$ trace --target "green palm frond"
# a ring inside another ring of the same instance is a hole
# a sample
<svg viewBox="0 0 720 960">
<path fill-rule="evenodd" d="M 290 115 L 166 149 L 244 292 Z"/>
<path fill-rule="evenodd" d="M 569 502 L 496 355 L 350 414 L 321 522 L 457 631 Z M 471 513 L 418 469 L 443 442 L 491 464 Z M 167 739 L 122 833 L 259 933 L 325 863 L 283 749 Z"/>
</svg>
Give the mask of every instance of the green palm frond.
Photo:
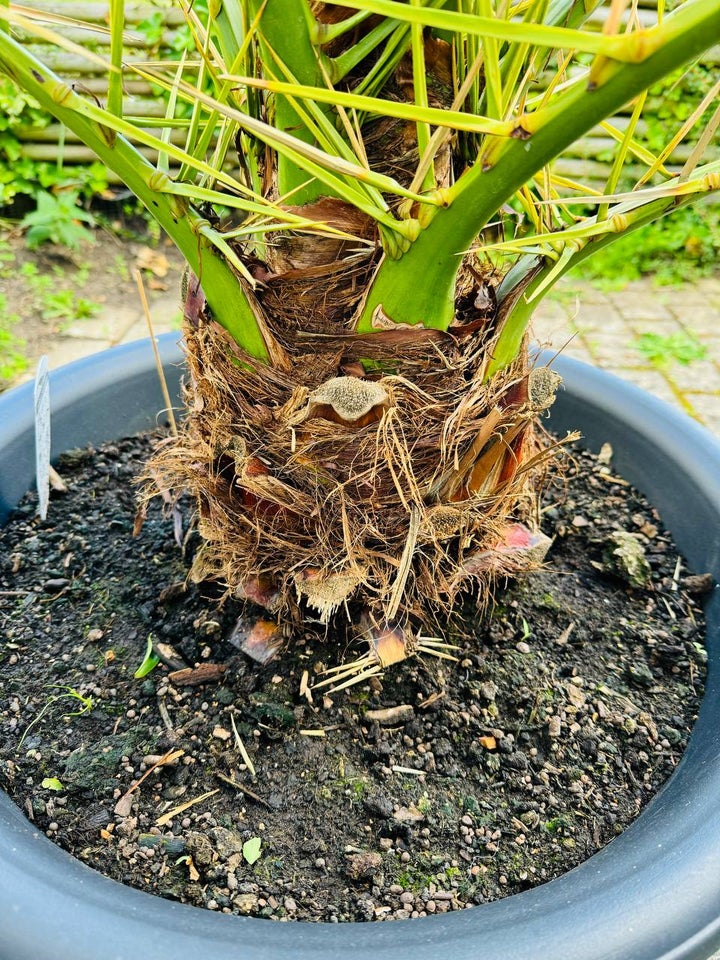
<svg viewBox="0 0 720 960">
<path fill-rule="evenodd" d="M 637 171 L 630 185 L 646 203 L 685 198 L 716 189 L 713 169 L 700 166 L 720 122 L 720 111 L 715 112 L 692 148 L 678 183 L 672 153 L 693 133 L 717 98 L 720 84 L 707 91 L 661 148 L 650 146 L 643 121 L 647 88 L 720 38 L 720 14 L 716 0 L 686 0 L 670 15 L 659 5 L 656 25 L 640 29 L 630 5 L 614 1 L 600 31 L 587 25 L 600 0 L 463 0 L 451 9 L 441 0 L 352 0 L 334 17 L 337 0 L 316 11 L 304 0 L 227 0 L 204 13 L 182 0 L 193 50 L 178 59 L 145 63 L 122 56 L 125 29 L 123 0 L 113 0 L 108 30 L 109 56 L 87 50 L 61 33 L 74 20 L 14 6 L 0 13 L 15 30 L 92 61 L 108 78 L 107 107 L 86 96 L 66 95 L 61 78 L 49 75 L 50 105 L 82 139 L 90 129 L 103 147 L 103 159 L 125 178 L 131 157 L 149 150 L 157 157 L 154 173 L 143 158 L 138 188 L 151 211 L 161 195 L 164 226 L 174 235 L 173 209 L 192 210 L 193 240 L 209 251 L 252 284 L 242 257 L 284 231 L 350 238 L 353 232 L 302 214 L 302 207 L 328 196 L 360 212 L 376 225 L 376 240 L 355 236 L 353 242 L 368 249 L 378 241 L 385 253 L 356 325 L 359 332 L 371 332 L 379 309 L 387 322 L 445 328 L 452 320 L 455 276 L 464 255 L 473 249 L 522 259 L 529 249 L 549 264 L 533 295 L 541 297 L 573 258 L 572 243 L 591 247 L 611 236 L 627 198 L 628 170 Z M 604 189 L 597 190 L 555 171 L 555 160 L 597 123 L 615 145 Z M 122 83 L 131 76 L 154 84 L 166 96 L 166 115 L 147 120 L 123 104 Z M 526 218 L 518 235 L 486 245 L 481 232 L 489 222 L 501 222 L 509 209 Z M 372 146 L 379 133 L 402 136 L 407 156 L 397 173 Z M 17 77 L 17 41 L 5 32 L 0 39 L 0 66 Z M 237 211 L 242 220 L 222 229 L 207 220 L 200 207 Z M 612 116 L 628 101 L 634 100 L 629 120 L 620 125 Z M 32 66 L 22 70 L 23 83 L 33 89 Z M 190 236 L 179 241 L 186 252 Z"/>
</svg>

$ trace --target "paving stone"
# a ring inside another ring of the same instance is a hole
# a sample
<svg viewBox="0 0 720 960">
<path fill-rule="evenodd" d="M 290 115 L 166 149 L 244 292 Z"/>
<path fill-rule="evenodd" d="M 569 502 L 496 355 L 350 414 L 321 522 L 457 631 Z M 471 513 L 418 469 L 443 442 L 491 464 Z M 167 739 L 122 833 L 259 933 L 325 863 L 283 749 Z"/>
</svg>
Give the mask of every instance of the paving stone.
<svg viewBox="0 0 720 960">
<path fill-rule="evenodd" d="M 174 328 L 179 327 L 182 317 L 182 309 L 179 289 L 175 289 L 174 283 L 171 289 L 154 296 L 150 300 L 150 308 L 151 318 L 154 326 L 159 323 L 167 324 Z"/>
<path fill-rule="evenodd" d="M 713 336 L 717 337 L 720 326 L 720 307 L 716 308 L 706 302 L 704 305 L 692 304 L 688 307 L 683 303 L 674 308 L 679 324 L 689 333 L 701 338 Z"/>
<path fill-rule="evenodd" d="M 605 368 L 622 379 L 628 381 L 662 399 L 677 406 L 677 398 L 668 380 L 657 370 L 640 368 L 636 366 L 629 367 L 615 366 Z"/>
<path fill-rule="evenodd" d="M 85 340 L 91 339 L 111 343 L 119 342 L 130 327 L 137 322 L 141 314 L 141 308 L 121 307 L 110 308 L 106 306 L 98 316 L 75 321 L 68 326 L 63 328 L 63 336 Z"/>
<path fill-rule="evenodd" d="M 682 385 L 685 390 L 704 393 L 720 392 L 720 367 L 712 359 L 701 361 L 693 361 L 686 366 L 675 364 L 670 365 L 668 369 L 668 377 L 677 383 Z"/>
<path fill-rule="evenodd" d="M 48 363 L 50 369 L 52 370 L 78 359 L 92 354 L 106 348 L 107 344 L 94 339 L 68 338 L 60 338 L 53 342 L 52 348 L 47 351 Z M 35 376 L 32 370 L 31 377 Z"/>
<path fill-rule="evenodd" d="M 679 318 L 673 314 L 659 316 L 652 319 L 634 317 L 628 314 L 623 320 L 626 324 L 634 333 L 636 339 L 647 333 L 656 334 L 662 336 L 671 336 L 680 333 L 686 332 L 685 328 Z"/>
<path fill-rule="evenodd" d="M 683 395 L 691 405 L 699 421 L 715 434 L 720 435 L 720 393 L 709 394 L 699 393 L 687 392 Z"/>
<path fill-rule="evenodd" d="M 609 302 L 608 295 L 606 291 L 598 289 L 590 284 L 581 281 L 571 284 L 566 281 L 567 287 L 563 284 L 559 285 L 559 288 L 564 290 L 571 289 L 577 296 L 583 304 L 601 304 Z"/>
</svg>

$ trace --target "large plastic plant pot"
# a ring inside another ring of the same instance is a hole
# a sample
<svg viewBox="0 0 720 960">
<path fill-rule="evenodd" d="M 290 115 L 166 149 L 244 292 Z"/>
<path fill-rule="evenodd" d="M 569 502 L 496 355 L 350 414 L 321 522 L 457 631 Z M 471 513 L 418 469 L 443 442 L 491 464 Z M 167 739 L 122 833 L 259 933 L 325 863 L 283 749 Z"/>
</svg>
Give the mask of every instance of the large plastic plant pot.
<svg viewBox="0 0 720 960">
<path fill-rule="evenodd" d="M 332 960 L 439 960 L 665 960 L 708 958 L 720 944 L 720 599 L 717 588 L 707 607 L 709 671 L 706 694 L 686 754 L 671 779 L 628 830 L 588 861 L 556 880 L 516 896 L 452 914 L 390 923 L 325 924 L 281 923 L 218 914 L 156 898 L 108 880 L 59 850 L 34 828 L 4 794 L 0 794 L 0 960 Z M 609 441 L 614 449 L 614 469 L 649 495 L 694 571 L 720 576 L 720 446 L 707 432 L 663 403 L 596 369 L 561 357 L 555 365 L 565 382 L 551 417 L 556 430 L 579 429 L 592 450 Z M 155 424 L 163 405 L 149 341 L 128 345 L 67 366 L 51 375 L 53 452 L 120 437 Z M 35 480 L 32 387 L 27 385 L 0 397 L 0 513 L 6 514 Z M 182 370 L 182 353 L 172 338 L 161 338 L 161 350 L 171 389 L 177 393 Z"/>
</svg>

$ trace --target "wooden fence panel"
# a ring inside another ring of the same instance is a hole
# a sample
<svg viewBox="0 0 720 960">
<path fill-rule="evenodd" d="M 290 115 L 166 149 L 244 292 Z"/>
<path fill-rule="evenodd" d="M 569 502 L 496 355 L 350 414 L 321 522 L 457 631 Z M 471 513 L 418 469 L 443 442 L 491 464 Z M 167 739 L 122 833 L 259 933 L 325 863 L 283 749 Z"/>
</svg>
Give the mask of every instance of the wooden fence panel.
<svg viewBox="0 0 720 960">
<path fill-rule="evenodd" d="M 615 143 L 601 127 L 592 131 L 555 162 L 553 169 L 560 176 L 581 181 L 591 187 L 600 188 L 606 179 Z M 95 156 L 57 123 L 42 127 L 35 126 L 16 131 L 26 155 L 36 160 L 57 160 L 59 155 L 64 164 L 88 164 Z M 96 30 L 86 30 L 75 26 L 63 28 L 63 32 L 79 44 L 87 43 L 98 50 L 107 49 L 109 10 L 107 3 L 78 0 L 35 0 L 33 7 L 98 25 Z M 157 7 L 130 0 L 126 5 L 126 17 L 128 25 L 127 61 L 146 61 L 153 56 L 142 33 L 134 29 L 143 21 L 161 11 L 163 19 L 162 44 L 169 46 L 184 23 L 182 12 L 177 6 Z M 36 47 L 53 69 L 65 79 L 76 80 L 89 95 L 104 99 L 108 87 L 92 63 L 74 54 L 44 47 L 34 38 L 28 37 L 26 41 Z M 163 117 L 165 109 L 164 101 L 154 93 L 150 85 L 139 79 L 129 78 L 125 84 L 124 113 L 134 116 Z M 653 23 L 653 0 L 639 0 L 638 16 L 643 26 Z M 689 153 L 688 146 L 682 146 L 675 151 L 668 165 L 670 170 L 679 170 Z M 600 30 L 607 10 L 601 7 L 592 14 L 591 23 Z M 703 62 L 714 65 L 720 64 L 720 47 L 716 47 L 706 55 Z M 717 135 L 709 153 L 713 158 L 720 156 L 720 144 Z M 622 128 L 627 121 L 627 114 L 621 113 L 614 121 Z M 630 163 L 626 168 L 629 174 L 642 172 Z M 182 144 L 182 135 L 173 135 L 173 143 Z"/>
</svg>

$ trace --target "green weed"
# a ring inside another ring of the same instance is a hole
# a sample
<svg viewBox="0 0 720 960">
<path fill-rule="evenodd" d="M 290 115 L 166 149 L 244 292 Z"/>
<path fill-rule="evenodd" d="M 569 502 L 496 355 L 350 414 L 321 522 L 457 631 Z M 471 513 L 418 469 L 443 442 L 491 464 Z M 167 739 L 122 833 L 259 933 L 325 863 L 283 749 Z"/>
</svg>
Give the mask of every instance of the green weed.
<svg viewBox="0 0 720 960">
<path fill-rule="evenodd" d="M 703 344 L 691 333 L 681 331 L 670 335 L 662 335 L 651 332 L 643 333 L 635 343 L 635 347 L 650 363 L 661 369 L 667 368 L 673 362 L 686 366 L 695 361 L 704 360 L 707 356 L 707 347 Z"/>
<path fill-rule="evenodd" d="M 76 291 L 88 282 L 90 270 L 89 263 L 81 264 L 72 276 L 73 288 L 57 289 L 58 281 L 67 279 L 67 272 L 59 268 L 55 268 L 52 274 L 42 273 L 35 263 L 28 261 L 20 269 L 20 273 L 35 299 L 37 308 L 45 320 L 59 320 L 64 321 L 88 319 L 98 314 L 100 306 L 97 302 L 79 295 Z"/>
<path fill-rule="evenodd" d="M 44 319 L 53 320 L 77 320 L 88 319 L 96 315 L 99 309 L 99 304 L 91 300 L 77 295 L 74 289 L 70 288 L 52 293 L 48 292 L 43 295 L 41 307 Z"/>
<path fill-rule="evenodd" d="M 14 274 L 15 270 L 15 256 L 12 250 L 2 241 L 0 241 L 0 276 L 4 277 L 8 277 Z"/>
<path fill-rule="evenodd" d="M 130 272 L 126 260 L 122 254 L 117 254 L 113 261 L 114 270 L 123 282 L 128 282 L 130 279 Z"/>
<path fill-rule="evenodd" d="M 139 679 L 143 678 L 153 671 L 159 663 L 159 659 L 153 651 L 153 639 L 152 634 L 148 634 L 145 655 L 143 660 L 133 675 L 135 679 Z"/>
<path fill-rule="evenodd" d="M 16 314 L 9 312 L 6 294 L 0 293 L 0 389 L 13 381 L 16 377 L 27 369 L 29 362 L 23 351 L 26 342 L 16 333 L 16 328 L 20 323 L 20 317 Z"/>
<path fill-rule="evenodd" d="M 41 245 L 48 242 L 74 250 L 78 249 L 82 243 L 93 240 L 92 234 L 83 224 L 95 225 L 95 217 L 78 205 L 78 192 L 68 191 L 54 195 L 43 191 L 36 195 L 37 207 L 23 218 L 19 225 L 26 231 L 26 244 L 29 250 L 36 249 Z"/>
<path fill-rule="evenodd" d="M 421 869 L 407 868 L 397 875 L 395 882 L 405 890 L 415 893 L 420 893 L 427 888 L 438 879 L 433 875 L 425 872 Z"/>
<path fill-rule="evenodd" d="M 161 42 L 164 30 L 164 17 L 162 11 L 156 11 L 148 17 L 139 22 L 136 27 L 136 31 L 142 34 L 145 39 L 147 46 L 151 49 L 158 48 Z"/>
</svg>

